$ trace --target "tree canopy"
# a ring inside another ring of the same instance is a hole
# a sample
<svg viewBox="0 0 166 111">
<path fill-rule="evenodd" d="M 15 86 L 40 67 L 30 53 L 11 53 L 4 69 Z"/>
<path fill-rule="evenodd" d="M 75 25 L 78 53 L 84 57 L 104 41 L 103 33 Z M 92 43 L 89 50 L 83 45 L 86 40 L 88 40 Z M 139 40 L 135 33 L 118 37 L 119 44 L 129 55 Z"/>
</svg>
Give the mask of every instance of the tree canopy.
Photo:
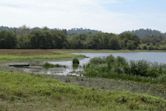
<svg viewBox="0 0 166 111">
<path fill-rule="evenodd" d="M 96 31 L 88 29 L 85 30 L 83 29 L 64 30 L 60 29 L 50 29 L 46 27 L 42 28 L 28 28 L 25 26 L 21 26 L 23 27 L 18 28 L 0 27 L 0 48 L 3 49 L 19 48 L 22 49 L 111 49 L 115 50 L 124 49 L 128 49 L 132 50 L 137 49 L 147 49 L 151 50 L 156 49 L 166 49 L 166 38 L 164 33 L 164 35 L 160 34 L 159 36 L 159 32 L 155 31 L 153 32 L 148 30 L 145 34 L 144 33 L 139 34 L 144 30 L 137 31 L 127 32 L 125 32 L 120 34 L 106 33 L 100 31 Z M 145 36 L 144 37 L 140 37 L 141 35 L 142 34 Z M 150 32 L 149 36 L 148 32 Z M 155 33 L 154 35 L 152 34 Z"/>
</svg>

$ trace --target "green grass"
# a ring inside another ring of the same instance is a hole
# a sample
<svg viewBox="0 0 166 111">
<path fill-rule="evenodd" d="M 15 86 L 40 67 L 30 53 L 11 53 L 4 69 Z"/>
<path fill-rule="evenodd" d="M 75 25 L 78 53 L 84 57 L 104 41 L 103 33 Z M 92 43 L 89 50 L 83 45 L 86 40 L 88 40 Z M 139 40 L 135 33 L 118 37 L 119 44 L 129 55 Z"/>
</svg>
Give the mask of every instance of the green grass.
<svg viewBox="0 0 166 111">
<path fill-rule="evenodd" d="M 142 82 L 138 82 L 127 80 L 113 79 L 115 78 L 110 79 L 100 78 L 91 78 L 81 77 L 65 76 L 56 76 L 56 80 L 57 79 L 64 82 L 69 83 L 76 84 L 82 86 L 94 88 L 107 90 L 114 91 L 124 91 L 136 93 L 144 93 L 146 94 L 155 96 L 160 97 L 166 99 L 166 85 L 162 84 L 154 84 Z"/>
<path fill-rule="evenodd" d="M 123 111 L 166 111 L 166 100 L 156 97 L 148 95 L 126 92 L 112 91 L 112 92 L 104 90 L 99 90 L 82 87 L 76 85 L 68 84 L 63 83 L 49 77 L 36 75 L 24 74 L 16 72 L 6 72 L 0 71 L 0 111 Z"/>
<path fill-rule="evenodd" d="M 66 59 L 78 57 L 78 58 L 82 58 L 86 56 L 80 55 L 76 55 L 68 52 L 57 50 L 59 51 L 49 50 L 50 51 L 44 50 L 24 50 L 26 51 L 22 50 L 13 50 L 15 51 L 9 50 L 0 50 L 0 62 L 16 61 L 33 61 L 48 60 Z"/>
</svg>

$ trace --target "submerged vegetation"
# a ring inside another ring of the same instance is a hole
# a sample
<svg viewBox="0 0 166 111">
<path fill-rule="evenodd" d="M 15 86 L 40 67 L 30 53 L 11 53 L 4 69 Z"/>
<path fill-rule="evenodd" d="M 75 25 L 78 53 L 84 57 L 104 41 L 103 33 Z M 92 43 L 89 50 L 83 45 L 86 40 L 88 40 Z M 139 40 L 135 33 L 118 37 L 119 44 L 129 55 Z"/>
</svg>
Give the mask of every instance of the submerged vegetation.
<svg viewBox="0 0 166 111">
<path fill-rule="evenodd" d="M 87 88 L 69 84 L 62 83 L 52 78 L 45 76 L 31 75 L 27 74 L 23 74 L 16 72 L 6 72 L 0 71 L 0 110 L 3 111 L 14 111 L 12 110 L 21 111 L 25 111 L 25 109 L 28 111 L 51 111 L 49 110 L 63 111 L 108 111 L 106 110 L 113 111 L 123 111 L 121 110 L 128 111 L 164 111 L 166 110 L 166 102 L 165 100 L 158 97 L 151 96 L 143 94 L 140 94 L 120 91 L 108 91 L 96 89 Z"/>
<path fill-rule="evenodd" d="M 85 66 L 84 75 L 90 77 L 94 77 L 111 78 L 115 78 L 132 80 L 143 81 L 149 81 L 151 80 L 157 82 L 165 82 L 166 78 L 166 65 L 154 63 L 150 63 L 146 61 L 140 60 L 142 61 L 129 61 L 131 62 L 125 61 L 127 60 L 121 57 L 118 57 L 116 58 L 112 56 L 109 56 L 105 58 L 95 58 L 91 60 L 89 64 Z"/>
<path fill-rule="evenodd" d="M 58 67 L 66 68 L 66 66 L 65 65 L 55 64 L 51 64 L 47 62 L 48 63 L 43 64 L 43 67 L 47 69 L 50 68 L 56 68 L 54 67 L 60 68 Z"/>
<path fill-rule="evenodd" d="M 72 61 L 72 65 L 73 69 L 74 70 L 78 68 L 80 63 L 78 58 L 74 58 Z"/>
</svg>

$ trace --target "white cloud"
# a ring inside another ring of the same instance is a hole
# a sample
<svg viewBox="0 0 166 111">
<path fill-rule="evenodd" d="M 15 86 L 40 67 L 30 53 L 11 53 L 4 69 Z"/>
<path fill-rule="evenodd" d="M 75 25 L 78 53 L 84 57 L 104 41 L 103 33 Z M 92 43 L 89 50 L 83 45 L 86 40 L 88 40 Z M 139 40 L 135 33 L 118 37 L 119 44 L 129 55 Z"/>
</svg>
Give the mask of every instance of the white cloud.
<svg viewBox="0 0 166 111">
<path fill-rule="evenodd" d="M 4 1 L 0 1 L 0 12 L 1 16 L 0 25 L 15 26 L 20 26 L 25 24 L 32 27 L 37 26 L 47 26 L 53 28 L 68 28 L 79 27 L 96 29 L 105 31 L 110 32 L 117 32 L 117 33 L 121 32 L 125 30 L 134 29 L 141 27 L 142 22 L 134 16 L 122 13 L 112 12 L 108 10 L 107 11 L 103 5 L 104 4 L 115 4 L 124 2 L 128 1 L 132 1 L 130 0 L 78 0 L 2 0 Z"/>
</svg>

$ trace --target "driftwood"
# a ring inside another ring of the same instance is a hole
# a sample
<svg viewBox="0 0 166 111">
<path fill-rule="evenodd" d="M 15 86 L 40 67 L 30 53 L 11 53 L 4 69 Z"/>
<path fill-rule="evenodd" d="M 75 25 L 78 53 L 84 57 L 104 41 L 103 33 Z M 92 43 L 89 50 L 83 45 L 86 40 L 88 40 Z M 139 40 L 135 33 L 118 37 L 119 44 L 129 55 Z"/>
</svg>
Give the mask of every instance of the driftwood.
<svg viewBox="0 0 166 111">
<path fill-rule="evenodd" d="M 29 67 L 31 65 L 27 63 L 16 63 L 14 64 L 9 64 L 10 67 Z"/>
</svg>

